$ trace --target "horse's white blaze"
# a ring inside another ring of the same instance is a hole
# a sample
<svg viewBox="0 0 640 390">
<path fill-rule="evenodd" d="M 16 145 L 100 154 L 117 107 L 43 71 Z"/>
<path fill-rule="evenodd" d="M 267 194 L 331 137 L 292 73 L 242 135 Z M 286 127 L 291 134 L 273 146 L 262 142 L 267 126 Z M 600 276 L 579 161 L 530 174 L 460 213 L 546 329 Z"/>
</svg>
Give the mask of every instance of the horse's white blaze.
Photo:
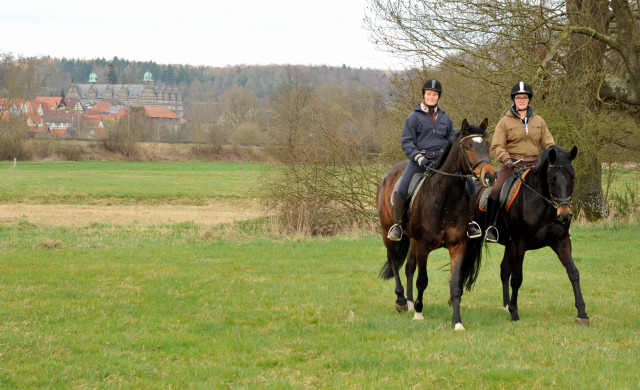
<svg viewBox="0 0 640 390">
<path fill-rule="evenodd" d="M 482 137 L 478 136 L 477 137 L 473 137 L 472 140 L 477 143 L 482 143 L 483 139 Z"/>
<path fill-rule="evenodd" d="M 407 306 L 408 304 L 408 311 L 413 311 L 415 310 L 414 305 L 415 304 L 411 301 L 408 301 Z"/>
<path fill-rule="evenodd" d="M 461 331 L 465 330 L 465 329 L 461 323 L 456 323 L 454 327 L 454 330 L 457 331 Z"/>
<path fill-rule="evenodd" d="M 424 318 L 423 313 L 419 312 L 415 312 L 413 319 L 414 320 L 424 320 Z"/>
</svg>

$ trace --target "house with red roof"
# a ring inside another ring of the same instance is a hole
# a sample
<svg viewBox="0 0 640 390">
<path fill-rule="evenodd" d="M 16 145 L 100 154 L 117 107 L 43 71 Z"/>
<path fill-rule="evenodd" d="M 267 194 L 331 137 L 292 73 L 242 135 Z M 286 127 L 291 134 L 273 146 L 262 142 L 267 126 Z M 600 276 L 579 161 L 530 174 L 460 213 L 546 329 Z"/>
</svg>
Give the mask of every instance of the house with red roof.
<svg viewBox="0 0 640 390">
<path fill-rule="evenodd" d="M 180 139 L 180 132 L 182 125 L 186 123 L 186 120 L 167 108 L 150 106 L 144 106 L 146 116 L 149 118 L 154 134 L 156 134 L 156 141 L 174 141 Z"/>
<path fill-rule="evenodd" d="M 62 103 L 62 97 L 36 97 L 36 101 L 40 102 L 42 105 L 43 109 L 48 110 L 54 110 L 60 108 Z"/>
<path fill-rule="evenodd" d="M 49 132 L 52 136 L 59 137 L 63 137 L 68 135 L 69 131 L 77 121 L 75 114 L 62 110 L 55 110 L 44 113 L 46 114 L 43 117 L 43 123 L 49 127 Z"/>
</svg>

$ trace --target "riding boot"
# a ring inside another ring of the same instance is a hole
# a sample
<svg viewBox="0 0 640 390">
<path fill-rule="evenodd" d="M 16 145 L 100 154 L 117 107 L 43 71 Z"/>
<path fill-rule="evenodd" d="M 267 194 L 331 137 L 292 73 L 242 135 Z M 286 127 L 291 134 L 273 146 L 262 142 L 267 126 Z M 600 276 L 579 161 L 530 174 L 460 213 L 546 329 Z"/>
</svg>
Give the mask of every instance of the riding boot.
<svg viewBox="0 0 640 390">
<path fill-rule="evenodd" d="M 392 215 L 393 215 L 394 223 L 390 229 L 388 233 L 388 239 L 395 241 L 399 241 L 402 239 L 403 231 L 402 225 L 405 208 L 406 201 L 399 198 L 394 192 L 393 196 Z"/>
<path fill-rule="evenodd" d="M 467 229 L 467 236 L 471 239 L 473 239 L 478 238 L 482 236 L 482 232 L 480 227 L 478 223 L 474 221 L 472 221 L 468 224 Z"/>
<path fill-rule="evenodd" d="M 499 236 L 496 226 L 497 215 L 499 211 L 499 201 L 489 197 L 487 205 L 487 210 L 485 222 L 486 228 L 485 236 L 485 240 L 489 242 L 498 242 Z"/>
<path fill-rule="evenodd" d="M 471 239 L 479 238 L 483 235 L 480 226 L 476 221 L 472 220 L 467 227 L 467 236 Z M 475 184 L 473 180 L 468 178 L 465 184 L 465 189 L 470 199 L 474 199 L 475 194 Z"/>
</svg>

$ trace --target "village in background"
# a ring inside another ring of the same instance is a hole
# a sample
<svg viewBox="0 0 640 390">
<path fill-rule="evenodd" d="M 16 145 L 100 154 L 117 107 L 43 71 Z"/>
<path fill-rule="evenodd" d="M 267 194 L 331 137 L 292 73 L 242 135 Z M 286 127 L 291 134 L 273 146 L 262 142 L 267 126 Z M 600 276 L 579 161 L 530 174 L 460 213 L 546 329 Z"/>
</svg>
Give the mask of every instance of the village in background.
<svg viewBox="0 0 640 390">
<path fill-rule="evenodd" d="M 319 120 L 318 113 L 327 108 L 338 110 L 346 117 L 355 115 L 374 100 L 387 98 L 393 72 L 362 68 L 290 65 L 209 67 L 182 65 L 162 65 L 151 62 L 135 62 L 115 57 L 111 60 L 97 59 L 17 58 L 5 53 L 0 100 L 0 118 L 14 122 L 8 127 L 16 129 L 18 122 L 26 138 L 43 139 L 108 141 L 114 137 L 131 138 L 141 142 L 234 144 L 259 146 L 265 144 L 272 129 L 292 127 L 282 122 L 288 115 L 283 112 L 299 111 L 296 116 Z M 295 126 L 310 127 L 304 120 Z"/>
<path fill-rule="evenodd" d="M 152 73 L 146 72 L 140 84 L 123 84 L 119 86 L 98 83 L 96 73 L 91 73 L 87 84 L 71 83 L 66 93 L 66 97 L 44 97 L 40 96 L 27 100 L 17 99 L 9 100 L 0 98 L 0 111 L 4 117 L 22 117 L 26 123 L 30 137 L 48 137 L 82 139 L 104 139 L 108 137 L 106 129 L 111 124 L 119 122 L 129 114 L 131 107 L 143 107 L 145 116 L 151 121 L 151 126 L 159 137 L 161 132 L 165 138 L 168 134 L 178 134 L 181 126 L 187 122 L 182 116 L 184 112 L 184 104 L 182 95 L 178 88 L 171 88 L 154 85 Z"/>
</svg>

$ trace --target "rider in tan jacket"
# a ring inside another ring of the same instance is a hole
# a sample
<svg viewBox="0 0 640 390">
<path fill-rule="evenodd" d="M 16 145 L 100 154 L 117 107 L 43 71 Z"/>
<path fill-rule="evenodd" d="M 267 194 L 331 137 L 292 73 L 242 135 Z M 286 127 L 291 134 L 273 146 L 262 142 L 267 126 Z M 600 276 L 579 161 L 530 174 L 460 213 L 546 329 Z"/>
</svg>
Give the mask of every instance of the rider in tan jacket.
<svg viewBox="0 0 640 390">
<path fill-rule="evenodd" d="M 485 240 L 496 243 L 498 239 L 498 233 L 495 227 L 496 217 L 499 210 L 499 197 L 502 185 L 508 177 L 517 172 L 517 167 L 527 164 L 534 164 L 542 150 L 555 144 L 554 140 L 542 117 L 534 113 L 533 108 L 529 106 L 533 93 L 530 85 L 521 81 L 513 86 L 511 90 L 512 105 L 505 116 L 497 124 L 493 137 L 491 147 L 491 153 L 496 160 L 500 161 L 502 165 L 497 174 L 497 179 L 492 188 L 487 207 Z"/>
</svg>

